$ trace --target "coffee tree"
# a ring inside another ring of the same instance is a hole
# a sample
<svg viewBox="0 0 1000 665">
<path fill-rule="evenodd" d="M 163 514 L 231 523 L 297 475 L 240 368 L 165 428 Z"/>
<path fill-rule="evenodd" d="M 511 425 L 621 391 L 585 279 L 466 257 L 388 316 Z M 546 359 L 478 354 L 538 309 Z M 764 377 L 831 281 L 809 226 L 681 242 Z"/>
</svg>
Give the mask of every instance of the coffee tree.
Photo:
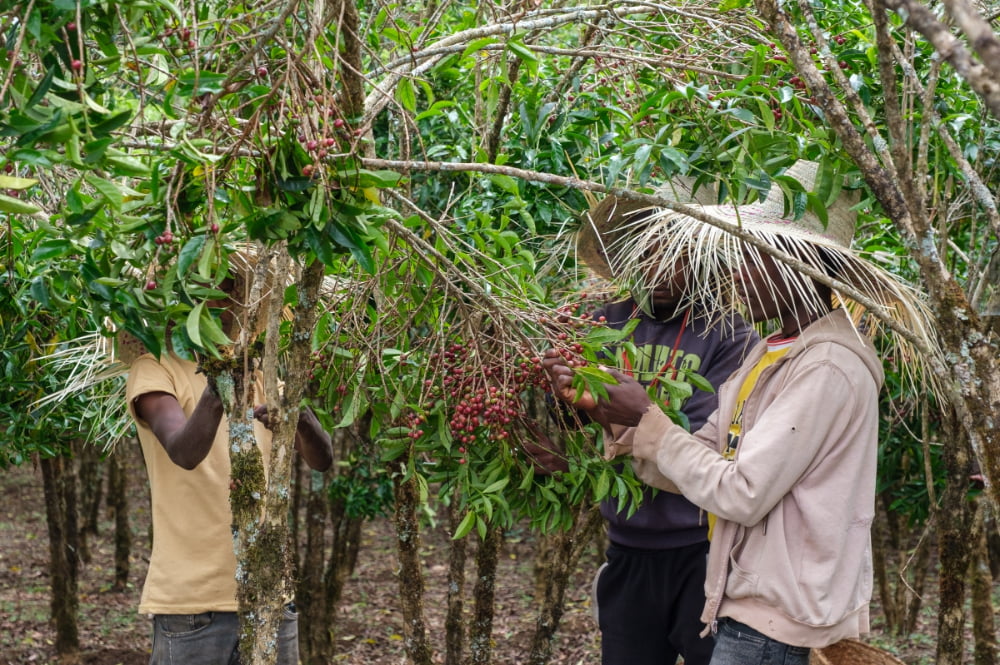
<svg viewBox="0 0 1000 665">
<path fill-rule="evenodd" d="M 858 241 L 871 257 L 925 285 L 939 322 L 942 350 L 920 348 L 940 389 L 931 407 L 957 414 L 949 485 L 960 499 L 967 439 L 996 505 L 996 447 L 988 419 L 996 412 L 995 315 L 996 230 L 993 165 L 997 145 L 988 48 L 996 39 L 957 3 L 947 3 L 959 27 L 944 27 L 918 3 L 665 3 L 619 4 L 296 2 L 266 4 L 78 1 L 13 4 L 1 13 L 0 119 L 6 192 L 0 198 L 9 257 L 34 233 L 30 286 L 16 289 L 17 317 L 30 301 L 60 314 L 79 307 L 105 332 L 127 330 L 155 353 L 199 354 L 214 377 L 228 377 L 243 358 L 258 358 L 269 380 L 286 382 L 278 420 L 293 423 L 302 398 L 309 398 L 328 424 L 363 434 L 354 459 L 377 460 L 393 484 L 402 565 L 419 581 L 415 549 L 420 510 L 440 505 L 451 511 L 456 542 L 475 535 L 486 553 L 504 527 L 524 518 L 542 529 L 575 528 L 579 507 L 611 493 L 626 509 L 636 483 L 601 460 L 598 438 L 550 410 L 534 359 L 548 346 L 561 347 L 590 365 L 617 336 L 584 316 L 593 306 L 559 310 L 596 290 L 576 264 L 570 237 L 578 216 L 602 191 L 670 206 L 653 194 L 656 186 L 677 173 L 716 183 L 723 199 L 752 200 L 782 182 L 780 170 L 801 157 L 822 162 L 827 186 L 861 186 Z M 257 562 L 249 586 L 278 570 L 277 584 L 243 589 L 245 619 L 253 606 L 261 623 L 246 621 L 248 654 L 264 663 L 277 592 L 290 577 L 287 551 L 252 552 L 262 508 L 271 542 L 282 543 L 288 468 L 276 468 L 267 493 L 242 492 L 233 507 L 241 527 L 240 560 Z M 266 344 L 227 339 L 204 302 L 214 296 L 235 250 L 251 245 L 261 258 L 255 294 L 266 292 L 269 271 L 284 280 L 270 305 Z M 559 477 L 537 478 L 517 444 L 540 433 L 565 440 L 571 471 Z M 421 619 L 420 586 L 403 587 L 410 659 L 430 663 L 432 648 Z M 488 622 L 478 622 L 472 658 L 489 660 Z M 897 400 L 922 405 L 923 384 L 903 380 Z M 789 188 L 790 206 L 816 206 L 818 201 Z M 233 423 L 246 411 L 237 389 L 228 408 Z M 73 266 L 78 285 L 46 266 Z M 290 446 L 292 431 L 278 429 L 275 446 Z M 239 446 L 251 471 L 257 473 L 249 447 Z M 543 642 L 532 662 L 547 658 Z M 891 359 L 902 374 L 908 359 Z"/>
</svg>

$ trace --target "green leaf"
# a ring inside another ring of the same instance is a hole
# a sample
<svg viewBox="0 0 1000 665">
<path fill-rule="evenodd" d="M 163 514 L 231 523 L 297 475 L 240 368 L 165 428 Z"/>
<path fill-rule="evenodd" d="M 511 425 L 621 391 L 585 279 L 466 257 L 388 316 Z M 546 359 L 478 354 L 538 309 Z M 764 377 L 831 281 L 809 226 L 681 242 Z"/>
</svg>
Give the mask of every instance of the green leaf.
<svg viewBox="0 0 1000 665">
<path fill-rule="evenodd" d="M 122 193 L 118 186 L 114 183 L 99 177 L 91 173 L 87 173 L 84 177 L 88 183 L 92 185 L 104 198 L 109 205 L 115 210 L 120 210 L 124 198 Z"/>
<path fill-rule="evenodd" d="M 190 267 L 198 257 L 205 244 L 207 237 L 204 235 L 195 235 L 190 238 L 178 254 L 177 267 L 177 273 L 182 276 L 185 275 Z"/>
<path fill-rule="evenodd" d="M 612 375 L 605 371 L 593 366 L 583 366 L 574 368 L 574 373 L 584 377 L 595 382 L 604 383 L 612 385 L 617 385 L 618 381 Z"/>
<path fill-rule="evenodd" d="M 209 237 L 206 241 L 204 250 L 201 252 L 198 263 L 198 276 L 204 280 L 211 280 L 212 276 L 212 268 L 214 255 L 215 241 L 215 237 Z"/>
<path fill-rule="evenodd" d="M 402 78 L 397 85 L 395 96 L 397 101 L 408 111 L 412 113 L 416 111 L 416 93 L 412 81 L 407 78 Z"/>
<path fill-rule="evenodd" d="M 217 346 L 222 345 L 229 345 L 233 343 L 231 339 L 226 334 L 207 308 L 204 308 L 201 316 L 199 320 L 199 326 L 202 337 Z"/>
<path fill-rule="evenodd" d="M 197 347 L 203 347 L 200 331 L 200 319 L 206 303 L 201 302 L 192 309 L 188 314 L 185 327 L 189 338 Z"/>
<path fill-rule="evenodd" d="M 142 177 L 150 175 L 150 168 L 146 164 L 139 160 L 128 156 L 108 154 L 104 158 L 104 165 L 117 175 Z"/>
<path fill-rule="evenodd" d="M 509 176 L 501 174 L 489 174 L 488 179 L 507 193 L 515 196 L 519 195 L 518 183 L 515 179 Z"/>
<path fill-rule="evenodd" d="M 475 513 L 470 511 L 464 517 L 457 528 L 452 538 L 454 540 L 461 539 L 469 534 L 476 523 L 477 517 Z"/>
<path fill-rule="evenodd" d="M 31 214 L 41 211 L 40 207 L 32 203 L 26 202 L 16 198 L 4 194 L 0 194 L 0 212 L 15 214 Z"/>
<path fill-rule="evenodd" d="M 527 64 L 532 65 L 537 64 L 538 59 L 534 52 L 519 39 L 512 39 L 505 44 L 509 50 Z"/>
<path fill-rule="evenodd" d="M 509 483 L 510 477 L 504 477 L 494 482 L 481 491 L 485 494 L 488 494 L 497 492 L 503 489 Z"/>
<path fill-rule="evenodd" d="M 495 37 L 484 37 L 470 42 L 463 52 L 462 57 L 463 59 L 471 54 L 480 50 L 489 45 L 493 44 L 497 41 Z"/>
<path fill-rule="evenodd" d="M 126 124 L 132 118 L 133 110 L 129 109 L 114 114 L 105 119 L 98 122 L 90 126 L 91 134 L 96 138 L 106 137 L 113 131 Z"/>
<path fill-rule="evenodd" d="M 0 175 L 0 188 L 20 190 L 26 189 L 38 183 L 38 180 L 33 178 L 23 178 L 12 176 Z"/>
<path fill-rule="evenodd" d="M 51 306 L 48 289 L 45 284 L 45 279 L 41 276 L 37 276 L 31 280 L 29 291 L 30 291 L 31 296 L 43 306 L 47 308 Z"/>
<path fill-rule="evenodd" d="M 51 87 L 56 69 L 56 65 L 52 65 L 47 71 L 45 76 L 36 88 L 31 96 L 25 105 L 24 109 L 28 110 L 40 103 Z"/>
<path fill-rule="evenodd" d="M 177 76 L 178 86 L 178 94 L 186 96 L 195 96 L 207 93 L 216 94 L 223 92 L 223 84 L 227 77 L 225 74 L 214 73 L 202 70 L 197 71 L 189 70 Z"/>
<path fill-rule="evenodd" d="M 711 383 L 703 376 L 695 372 L 687 371 L 684 376 L 687 382 L 691 384 L 695 388 L 710 393 L 714 393 L 715 390 Z"/>
<path fill-rule="evenodd" d="M 83 147 L 83 151 L 85 155 L 82 163 L 91 165 L 99 163 L 105 156 L 107 150 L 113 142 L 112 137 L 105 137 L 86 143 Z"/>
<path fill-rule="evenodd" d="M 42 242 L 36 247 L 32 254 L 32 262 L 42 262 L 69 253 L 73 248 L 72 244 L 68 241 L 63 239 L 50 239 Z"/>
<path fill-rule="evenodd" d="M 610 475 L 607 469 L 603 469 L 595 486 L 594 495 L 594 501 L 602 501 L 608 494 L 610 490 Z"/>
</svg>

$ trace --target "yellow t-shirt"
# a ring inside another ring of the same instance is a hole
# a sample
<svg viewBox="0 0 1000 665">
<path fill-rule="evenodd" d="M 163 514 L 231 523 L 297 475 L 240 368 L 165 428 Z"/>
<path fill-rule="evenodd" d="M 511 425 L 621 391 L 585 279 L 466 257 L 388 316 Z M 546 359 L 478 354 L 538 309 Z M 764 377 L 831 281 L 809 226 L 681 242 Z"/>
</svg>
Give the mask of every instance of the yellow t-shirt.
<svg viewBox="0 0 1000 665">
<path fill-rule="evenodd" d="M 797 338 L 773 339 L 768 340 L 768 350 L 746 376 L 739 390 L 735 408 L 729 427 L 727 447 L 722 453 L 725 458 L 730 460 L 734 459 L 737 451 L 742 430 L 743 411 L 747 399 L 752 392 L 762 372 L 768 367 L 772 365 L 786 353 Z M 708 519 L 709 529 L 707 538 L 711 539 L 717 517 L 709 512 Z"/>
<path fill-rule="evenodd" d="M 237 611 L 234 543 L 231 529 L 232 515 L 229 502 L 230 464 L 228 445 L 228 420 L 223 417 L 208 455 L 195 469 L 185 470 L 172 462 L 146 422 L 136 417 L 134 403 L 135 397 L 152 392 L 164 392 L 175 396 L 189 418 L 207 385 L 206 377 L 196 372 L 197 364 L 166 354 L 159 360 L 148 354 L 136 360 L 130 368 L 126 389 L 128 407 L 136 423 L 150 483 L 153 531 L 152 555 L 139 606 L 140 613 L 159 614 L 191 614 L 212 611 Z M 271 433 L 255 419 L 254 432 L 262 451 L 266 472 L 271 446 Z M 254 388 L 258 403 L 262 403 L 263 387 L 259 373 Z"/>
</svg>

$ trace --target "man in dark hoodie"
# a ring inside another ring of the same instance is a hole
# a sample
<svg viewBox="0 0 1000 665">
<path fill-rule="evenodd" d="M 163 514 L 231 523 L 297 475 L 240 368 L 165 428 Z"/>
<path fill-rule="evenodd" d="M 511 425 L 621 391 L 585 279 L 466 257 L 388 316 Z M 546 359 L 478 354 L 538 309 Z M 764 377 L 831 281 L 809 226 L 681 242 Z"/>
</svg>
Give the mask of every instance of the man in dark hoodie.
<svg viewBox="0 0 1000 665">
<path fill-rule="evenodd" d="M 630 517 L 627 508 L 619 513 L 617 497 L 604 500 L 600 509 L 608 524 L 609 548 L 594 582 L 596 613 L 602 634 L 602 665 L 671 665 L 682 655 L 686 665 L 708 665 L 713 649 L 712 637 L 701 637 L 708 538 L 707 515 L 681 495 L 645 488 L 640 505 Z M 639 320 L 629 339 L 636 349 L 632 359 L 619 349 L 616 358 L 607 360 L 646 386 L 660 390 L 666 381 L 681 378 L 684 371 L 696 372 L 716 389 L 741 363 L 745 352 L 757 342 L 757 335 L 742 319 L 714 320 L 688 298 L 686 285 L 693 272 L 687 261 L 677 260 L 670 271 L 664 271 L 657 258 L 655 243 L 646 250 L 647 266 L 637 266 L 656 281 L 650 289 L 648 280 L 635 278 L 637 265 L 622 266 L 630 240 L 642 242 L 643 221 L 655 211 L 648 206 L 608 196 L 587 214 L 578 241 L 578 256 L 601 277 L 630 283 L 631 296 L 593 312 L 593 320 L 603 319 L 612 328 L 621 329 L 633 319 Z M 692 431 L 698 430 L 717 406 L 716 394 L 697 389 L 680 408 Z M 553 472 L 568 469 L 566 459 L 544 442 L 528 448 L 541 469 Z M 667 196 L 680 200 L 689 200 L 688 183 L 677 180 Z"/>
</svg>

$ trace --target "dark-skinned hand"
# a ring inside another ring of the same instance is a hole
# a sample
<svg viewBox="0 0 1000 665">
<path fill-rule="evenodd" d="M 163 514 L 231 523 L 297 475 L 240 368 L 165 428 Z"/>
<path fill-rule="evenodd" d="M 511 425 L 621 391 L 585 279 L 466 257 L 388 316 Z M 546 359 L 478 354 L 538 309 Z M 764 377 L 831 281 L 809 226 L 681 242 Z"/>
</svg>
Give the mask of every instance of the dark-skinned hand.
<svg viewBox="0 0 1000 665">
<path fill-rule="evenodd" d="M 614 369 L 602 366 L 599 368 L 609 374 L 616 380 L 618 384 L 603 384 L 608 396 L 597 398 L 589 391 L 578 391 L 573 385 L 573 369 L 558 350 L 550 349 L 545 352 L 542 364 L 549 378 L 553 393 L 560 399 L 578 408 L 585 410 L 593 419 L 607 428 L 612 424 L 635 426 L 652 403 L 644 386 L 634 379 Z"/>
</svg>

